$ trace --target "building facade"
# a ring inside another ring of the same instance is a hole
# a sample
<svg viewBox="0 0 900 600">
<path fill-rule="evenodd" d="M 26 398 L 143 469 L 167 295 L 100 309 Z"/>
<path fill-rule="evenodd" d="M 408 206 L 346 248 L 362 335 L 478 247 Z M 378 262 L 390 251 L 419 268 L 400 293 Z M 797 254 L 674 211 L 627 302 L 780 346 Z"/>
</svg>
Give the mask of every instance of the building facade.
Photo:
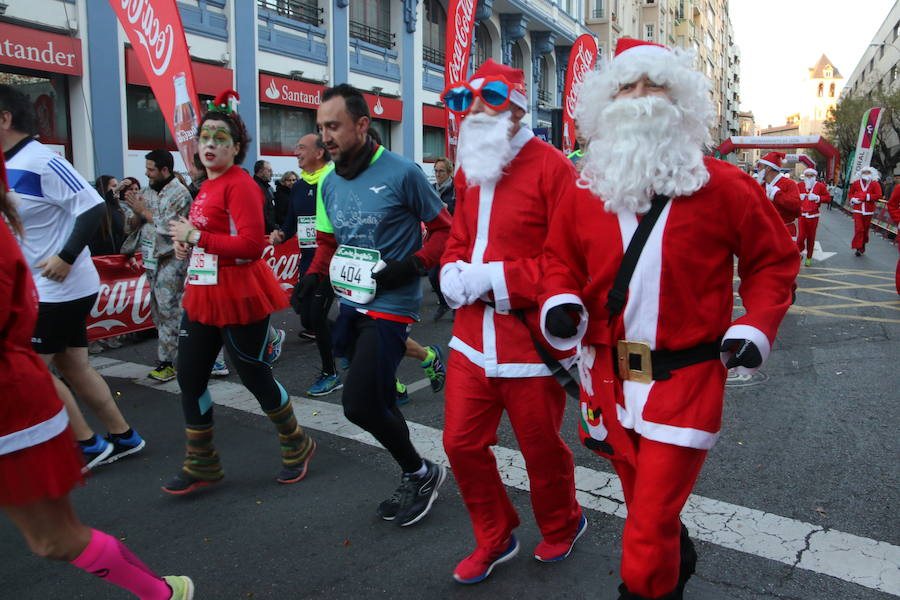
<svg viewBox="0 0 900 600">
<path fill-rule="evenodd" d="M 714 145 L 741 131 L 738 116 L 740 100 L 740 53 L 734 42 L 727 0 L 585 0 L 585 25 L 597 36 L 601 60 L 614 50 L 618 39 L 622 37 L 638 38 L 672 47 L 694 50 L 697 56 L 697 65 L 710 79 L 713 88 L 712 97 L 717 109 L 717 121 L 711 132 Z"/>
<path fill-rule="evenodd" d="M 276 173 L 297 168 L 292 148 L 300 136 L 315 131 L 315 112 L 326 87 L 347 82 L 364 93 L 385 146 L 429 168 L 429 163 L 444 152 L 444 112 L 438 97 L 443 90 L 447 0 L 179 0 L 177 4 L 186 33 L 197 91 L 202 101 L 230 87 L 241 96 L 240 110 L 253 140 L 244 167 L 261 158 L 271 162 Z M 0 82 L 18 86 L 33 99 L 39 118 L 41 140 L 53 146 L 88 177 L 105 173 L 144 179 L 144 154 L 153 147 L 176 148 L 133 50 L 107 0 L 31 0 L 0 4 Z M 531 125 L 549 136 L 552 109 L 560 107 L 569 48 L 578 36 L 587 32 L 580 0 L 478 0 L 472 58 L 474 68 L 489 57 L 523 69 L 528 83 Z M 184 170 L 179 154 L 175 153 L 177 170 Z"/>
</svg>

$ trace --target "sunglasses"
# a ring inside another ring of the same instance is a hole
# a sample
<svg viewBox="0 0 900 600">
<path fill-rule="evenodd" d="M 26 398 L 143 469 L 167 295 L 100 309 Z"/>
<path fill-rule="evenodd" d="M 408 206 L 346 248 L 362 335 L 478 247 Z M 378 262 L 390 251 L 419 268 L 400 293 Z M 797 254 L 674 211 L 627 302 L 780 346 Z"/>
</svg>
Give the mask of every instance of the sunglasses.
<svg viewBox="0 0 900 600">
<path fill-rule="evenodd" d="M 485 105 L 495 110 L 502 110 L 508 107 L 513 86 L 503 77 L 490 77 L 473 80 L 476 82 L 481 81 L 481 85 L 477 88 L 464 81 L 450 84 L 441 95 L 441 99 L 449 111 L 458 114 L 465 114 L 471 109 L 476 97 L 480 97 Z"/>
</svg>

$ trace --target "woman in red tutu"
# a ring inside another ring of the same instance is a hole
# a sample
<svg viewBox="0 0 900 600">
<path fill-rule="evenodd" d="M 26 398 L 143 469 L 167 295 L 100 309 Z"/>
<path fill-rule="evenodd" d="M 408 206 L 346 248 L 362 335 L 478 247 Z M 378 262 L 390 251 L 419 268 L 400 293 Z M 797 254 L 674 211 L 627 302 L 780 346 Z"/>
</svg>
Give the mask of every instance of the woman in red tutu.
<svg viewBox="0 0 900 600">
<path fill-rule="evenodd" d="M 45 558 L 65 561 L 130 591 L 143 600 L 190 600 L 193 596 L 193 583 L 185 576 L 158 577 L 116 538 L 81 524 L 68 498 L 71 489 L 82 483 L 82 458 L 68 423 L 68 417 L 46 366 L 33 349 L 31 340 L 37 317 L 38 300 L 31 273 L 10 230 L 22 234 L 21 224 L 6 190 L 5 164 L 0 153 L 0 379 L 5 383 L 0 398 L 0 508 L 19 529 L 32 551 Z"/>
<path fill-rule="evenodd" d="M 304 477 L 317 444 L 298 425 L 286 391 L 273 377 L 270 364 L 264 360 L 271 314 L 288 306 L 288 300 L 269 267 L 261 258 L 265 243 L 262 193 L 252 178 L 238 166 L 245 156 L 250 139 L 243 121 L 235 111 L 237 93 L 230 90 L 221 94 L 211 103 L 198 128 L 199 155 L 208 175 L 191 207 L 190 218 L 170 222 L 170 233 L 175 241 L 175 253 L 178 258 L 191 257 L 183 303 L 184 312 L 180 333 L 177 372 L 186 424 L 187 444 L 186 457 L 180 473 L 162 488 L 168 493 L 184 494 L 221 481 L 224 474 L 212 440 L 214 431 L 212 403 L 207 386 L 212 366 L 223 344 L 244 385 L 256 398 L 278 431 L 282 453 L 282 468 L 275 479 L 280 483 L 295 483 Z"/>
</svg>

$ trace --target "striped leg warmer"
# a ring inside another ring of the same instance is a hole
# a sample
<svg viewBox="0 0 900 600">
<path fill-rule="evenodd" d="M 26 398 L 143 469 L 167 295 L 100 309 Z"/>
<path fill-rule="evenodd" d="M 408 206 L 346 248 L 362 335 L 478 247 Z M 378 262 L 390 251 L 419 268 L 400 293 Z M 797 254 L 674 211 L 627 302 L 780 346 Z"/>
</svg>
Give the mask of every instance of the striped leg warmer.
<svg viewBox="0 0 900 600">
<path fill-rule="evenodd" d="M 209 427 L 200 429 L 186 428 L 186 435 L 187 439 L 185 460 L 182 470 L 189 475 L 200 480 L 217 481 L 225 476 L 217 453 L 213 443 L 214 426 L 210 425 Z"/>
<path fill-rule="evenodd" d="M 306 459 L 314 447 L 314 443 L 311 437 L 304 432 L 297 422 L 291 402 L 287 402 L 275 411 L 265 412 L 278 431 L 283 464 L 287 466 L 298 464 Z"/>
</svg>

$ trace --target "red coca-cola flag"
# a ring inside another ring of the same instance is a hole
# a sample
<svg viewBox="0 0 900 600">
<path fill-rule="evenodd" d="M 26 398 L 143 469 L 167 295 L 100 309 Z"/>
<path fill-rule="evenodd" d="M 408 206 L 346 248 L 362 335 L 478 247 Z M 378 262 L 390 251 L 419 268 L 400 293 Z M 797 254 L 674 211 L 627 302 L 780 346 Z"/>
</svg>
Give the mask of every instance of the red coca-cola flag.
<svg viewBox="0 0 900 600">
<path fill-rule="evenodd" d="M 573 152 L 576 138 L 575 132 L 574 111 L 577 103 L 579 87 L 587 73 L 594 68 L 597 58 L 597 46 L 594 37 L 588 34 L 583 34 L 575 42 L 571 50 L 567 67 L 565 83 L 563 110 L 563 152 L 567 155 Z"/>
<path fill-rule="evenodd" d="M 476 0 L 450 0 L 447 13 L 448 17 L 447 21 L 445 71 L 445 86 L 466 79 L 468 74 L 468 67 L 474 24 Z M 460 124 L 456 115 L 446 109 L 446 155 L 453 163 L 456 159 L 456 151 Z"/>
<path fill-rule="evenodd" d="M 101 280 L 98 296 L 87 320 L 88 339 L 91 341 L 153 328 L 155 325 L 151 318 L 150 303 L 150 289 L 139 254 L 134 258 L 124 255 L 94 256 L 93 261 Z"/>
<path fill-rule="evenodd" d="M 109 0 L 137 56 L 175 141 L 186 167 L 190 168 L 198 146 L 195 137 L 198 121 L 198 107 L 190 56 L 181 19 L 175 0 Z"/>
</svg>

